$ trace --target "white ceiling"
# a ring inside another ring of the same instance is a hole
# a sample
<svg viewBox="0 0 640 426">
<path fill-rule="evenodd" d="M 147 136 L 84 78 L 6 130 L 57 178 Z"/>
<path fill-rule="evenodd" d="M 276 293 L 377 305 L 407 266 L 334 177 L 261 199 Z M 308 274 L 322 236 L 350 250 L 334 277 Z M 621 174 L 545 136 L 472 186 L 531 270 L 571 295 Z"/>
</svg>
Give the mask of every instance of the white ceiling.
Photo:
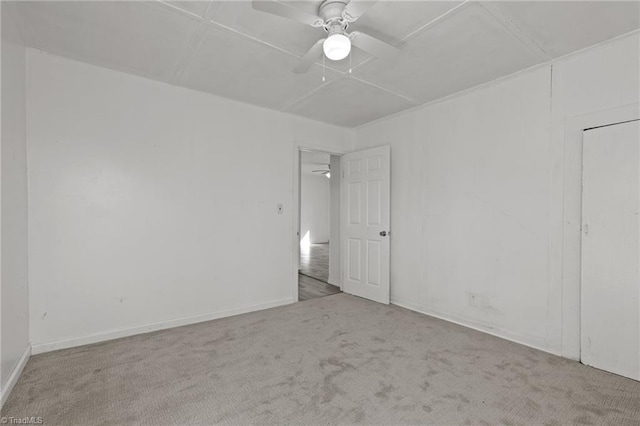
<svg viewBox="0 0 640 426">
<path fill-rule="evenodd" d="M 250 1 L 233 1 L 111 2 L 75 1 L 3 2 L 3 15 L 8 12 L 17 22 L 25 43 L 32 47 L 81 61 L 106 67 L 346 127 L 353 127 L 495 79 L 637 29 L 640 25 L 640 1 L 508 1 L 492 2 L 428 1 L 379 1 L 349 29 L 368 33 L 400 48 L 402 53 L 393 60 L 382 61 L 354 48 L 351 60 L 352 74 L 348 72 L 349 60 L 327 63 L 324 72 L 321 59 L 306 75 L 295 74 L 291 71 L 308 48 L 324 34 L 323 30 L 253 10 Z M 316 11 L 320 1 L 288 2 L 310 12 Z"/>
</svg>

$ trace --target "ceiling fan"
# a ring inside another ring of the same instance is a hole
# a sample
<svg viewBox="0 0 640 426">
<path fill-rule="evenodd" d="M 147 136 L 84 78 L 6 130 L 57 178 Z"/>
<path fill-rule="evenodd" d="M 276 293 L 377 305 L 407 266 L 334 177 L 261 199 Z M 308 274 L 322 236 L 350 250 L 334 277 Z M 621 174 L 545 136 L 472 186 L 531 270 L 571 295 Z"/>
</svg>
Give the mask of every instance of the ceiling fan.
<svg viewBox="0 0 640 426">
<path fill-rule="evenodd" d="M 330 165 L 328 164 L 326 164 L 326 168 L 314 170 L 312 170 L 312 173 L 318 173 L 324 175 L 329 178 L 330 178 Z"/>
<path fill-rule="evenodd" d="M 384 58 L 391 57 L 400 51 L 395 47 L 390 45 L 362 32 L 356 31 L 350 33 L 346 31 L 349 24 L 361 17 L 376 1 L 350 0 L 324 0 L 319 7 L 317 16 L 285 3 L 281 3 L 277 1 L 253 0 L 252 5 L 254 9 L 282 17 L 298 21 L 315 27 L 322 28 L 328 33 L 327 37 L 317 41 L 301 59 L 293 71 L 297 73 L 306 73 L 323 52 L 329 60 L 338 61 L 346 58 L 349 54 L 353 45 L 377 57 Z"/>
</svg>

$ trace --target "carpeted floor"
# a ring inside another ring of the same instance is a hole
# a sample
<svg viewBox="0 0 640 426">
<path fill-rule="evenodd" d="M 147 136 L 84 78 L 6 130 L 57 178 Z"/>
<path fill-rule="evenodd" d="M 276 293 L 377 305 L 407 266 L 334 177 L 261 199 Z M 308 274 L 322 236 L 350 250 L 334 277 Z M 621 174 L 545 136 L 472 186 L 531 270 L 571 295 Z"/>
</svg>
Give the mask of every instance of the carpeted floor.
<svg viewBox="0 0 640 426">
<path fill-rule="evenodd" d="M 42 416 L 45 424 L 78 425 L 155 424 L 354 424 L 597 424 L 640 425 L 640 383 L 617 376 L 456 325 L 393 306 L 384 306 L 348 295 L 338 294 L 259 312 L 77 348 L 33 356 L 5 406 L 2 416 Z"/>
</svg>

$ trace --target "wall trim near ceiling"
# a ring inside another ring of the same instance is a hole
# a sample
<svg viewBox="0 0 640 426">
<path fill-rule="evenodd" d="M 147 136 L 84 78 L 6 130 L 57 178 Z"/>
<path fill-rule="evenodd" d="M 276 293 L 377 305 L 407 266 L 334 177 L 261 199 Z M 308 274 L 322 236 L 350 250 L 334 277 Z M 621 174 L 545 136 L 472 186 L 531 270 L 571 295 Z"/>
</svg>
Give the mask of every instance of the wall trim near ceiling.
<svg viewBox="0 0 640 426">
<path fill-rule="evenodd" d="M 31 353 L 35 355 L 56 350 L 76 347 L 96 343 L 152 332 L 172 328 L 204 322 L 213 320 L 266 309 L 290 304 L 298 301 L 291 298 L 285 298 L 263 303 L 243 306 L 235 308 L 216 311 L 209 313 L 171 319 L 154 323 L 146 324 L 99 333 L 71 338 L 41 343 L 32 343 L 31 348 Z"/>
<path fill-rule="evenodd" d="M 9 395 L 13 389 L 16 384 L 26 365 L 30 358 L 32 351 L 31 345 L 27 345 L 23 354 L 16 365 L 4 386 L 2 386 L 0 400 L 0 409 L 3 407 Z"/>
<path fill-rule="evenodd" d="M 517 334 L 506 331 L 490 326 L 485 326 L 481 324 L 471 322 L 459 317 L 441 313 L 430 309 L 426 309 L 415 304 L 392 297 L 390 303 L 397 306 L 422 314 L 455 324 L 464 327 L 518 344 L 558 356 L 561 356 L 561 349 L 549 346 L 544 340 L 537 337 Z"/>
<path fill-rule="evenodd" d="M 583 54 L 587 54 L 596 49 L 629 37 L 640 36 L 640 28 L 632 31 L 601 42 L 545 62 L 540 63 L 513 73 L 451 94 L 383 117 L 377 119 L 349 129 L 356 130 L 406 114 L 426 108 L 476 91 L 491 87 L 537 70 L 555 65 Z"/>
</svg>

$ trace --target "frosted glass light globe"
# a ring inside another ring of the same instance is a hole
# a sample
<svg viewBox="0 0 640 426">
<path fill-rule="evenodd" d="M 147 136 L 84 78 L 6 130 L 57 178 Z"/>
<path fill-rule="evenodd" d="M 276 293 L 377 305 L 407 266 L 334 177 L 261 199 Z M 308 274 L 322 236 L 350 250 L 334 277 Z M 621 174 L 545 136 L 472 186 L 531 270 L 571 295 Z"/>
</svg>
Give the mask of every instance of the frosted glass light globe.
<svg viewBox="0 0 640 426">
<path fill-rule="evenodd" d="M 333 34 L 326 39 L 323 44 L 323 49 L 324 53 L 328 59 L 336 61 L 344 59 L 345 57 L 349 55 L 351 48 L 351 43 L 350 39 L 346 36 L 342 34 Z"/>
</svg>

